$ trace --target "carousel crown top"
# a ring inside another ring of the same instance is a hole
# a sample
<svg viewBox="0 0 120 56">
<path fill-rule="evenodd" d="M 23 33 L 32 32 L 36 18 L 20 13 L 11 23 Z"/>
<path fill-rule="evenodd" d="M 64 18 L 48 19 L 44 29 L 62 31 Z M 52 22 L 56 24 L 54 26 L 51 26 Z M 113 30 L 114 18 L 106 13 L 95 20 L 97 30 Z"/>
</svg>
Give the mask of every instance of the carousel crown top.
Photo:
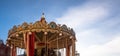
<svg viewBox="0 0 120 56">
<path fill-rule="evenodd" d="M 46 22 L 44 15 L 44 13 L 43 13 L 40 21 L 36 21 L 35 23 L 29 23 L 25 22 L 21 25 L 16 26 L 15 24 L 12 29 L 10 29 L 8 33 L 8 37 L 11 37 L 17 34 L 18 34 L 31 31 L 32 32 L 37 31 L 35 32 L 43 31 L 50 32 L 48 31 L 56 32 L 60 32 L 58 31 L 63 32 L 65 32 L 74 36 L 75 36 L 75 33 L 73 29 L 68 27 L 64 24 L 63 25 L 59 24 L 57 24 L 54 22 L 53 21 L 49 23 Z"/>
<path fill-rule="evenodd" d="M 53 21 L 49 23 L 47 22 L 46 22 L 45 18 L 44 13 L 43 13 L 40 21 L 37 21 L 33 23 L 29 23 L 25 22 L 23 24 L 16 26 L 15 24 L 12 29 L 9 30 L 8 34 L 7 43 L 5 43 L 9 45 L 9 46 L 13 44 L 19 47 L 24 48 L 24 44 L 23 46 L 20 46 L 21 43 L 20 42 L 24 43 L 22 42 L 24 42 L 23 33 L 31 32 L 35 32 L 36 39 L 40 39 L 42 42 L 43 32 L 46 32 L 45 35 L 46 33 L 49 39 L 48 38 L 48 42 L 52 42 L 56 37 L 58 35 L 63 35 L 65 37 L 69 37 L 67 38 L 71 39 L 71 35 L 75 40 L 76 38 L 75 37 L 75 33 L 73 29 L 69 27 L 67 27 L 64 23 L 63 25 L 59 24 L 57 24 L 54 22 Z M 63 42 L 64 38 L 63 39 L 61 38 Z M 59 34 L 60 33 L 62 34 Z"/>
</svg>

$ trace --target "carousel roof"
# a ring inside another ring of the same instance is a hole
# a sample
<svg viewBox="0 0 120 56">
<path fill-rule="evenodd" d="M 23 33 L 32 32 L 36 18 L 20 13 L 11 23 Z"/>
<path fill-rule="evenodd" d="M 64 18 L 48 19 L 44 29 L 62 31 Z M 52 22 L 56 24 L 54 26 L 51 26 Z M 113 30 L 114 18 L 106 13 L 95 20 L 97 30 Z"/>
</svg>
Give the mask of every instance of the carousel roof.
<svg viewBox="0 0 120 56">
<path fill-rule="evenodd" d="M 43 14 L 40 21 L 37 21 L 33 23 L 29 23 L 25 22 L 23 24 L 16 26 L 17 25 L 13 26 L 13 28 L 9 30 L 8 34 L 7 43 L 6 44 L 10 46 L 13 45 L 17 46 L 15 47 L 25 48 L 24 45 L 24 41 L 23 34 L 29 32 L 35 32 L 35 43 L 41 43 L 45 41 L 43 40 L 46 32 L 47 36 L 46 34 L 47 39 L 47 43 L 48 43 L 52 46 L 50 47 L 56 48 L 57 46 L 56 42 L 57 40 L 60 47 L 58 48 L 64 48 L 65 47 L 65 43 L 66 39 L 69 40 L 68 44 L 71 45 L 72 41 L 71 39 L 77 39 L 75 37 L 75 33 L 73 29 L 68 27 L 64 24 L 63 25 L 59 24 L 57 24 L 54 22 L 53 21 L 49 23 L 47 22 L 46 21 L 44 15 L 45 14 Z"/>
</svg>

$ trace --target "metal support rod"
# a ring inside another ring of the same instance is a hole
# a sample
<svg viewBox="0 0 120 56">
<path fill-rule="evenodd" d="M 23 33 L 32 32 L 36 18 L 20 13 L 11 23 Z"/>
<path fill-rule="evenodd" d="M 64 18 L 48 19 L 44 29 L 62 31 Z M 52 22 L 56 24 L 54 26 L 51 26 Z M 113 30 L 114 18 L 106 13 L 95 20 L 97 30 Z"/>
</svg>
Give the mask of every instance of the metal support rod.
<svg viewBox="0 0 120 56">
<path fill-rule="evenodd" d="M 75 41 L 76 40 L 72 39 L 72 56 L 75 56 Z"/>
</svg>

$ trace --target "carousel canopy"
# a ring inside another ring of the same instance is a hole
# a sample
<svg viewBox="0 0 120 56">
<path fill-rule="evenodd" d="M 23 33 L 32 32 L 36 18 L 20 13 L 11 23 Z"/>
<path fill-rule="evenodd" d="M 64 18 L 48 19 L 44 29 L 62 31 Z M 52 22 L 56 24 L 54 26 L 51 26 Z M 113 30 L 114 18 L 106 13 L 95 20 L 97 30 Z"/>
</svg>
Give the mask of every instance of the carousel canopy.
<svg viewBox="0 0 120 56">
<path fill-rule="evenodd" d="M 9 30 L 8 35 L 7 42 L 6 44 L 10 46 L 14 45 L 15 46 L 21 48 L 25 48 L 24 39 L 24 34 L 29 33 L 30 35 L 30 32 L 34 32 L 35 34 L 35 41 L 36 45 L 38 45 L 42 43 L 43 44 L 49 44 L 51 48 L 57 48 L 57 45 L 59 45 L 59 48 L 64 48 L 66 44 L 65 42 L 68 41 L 67 45 L 68 43 L 68 45 L 72 45 L 72 39 L 76 40 L 75 35 L 75 33 L 73 29 L 68 27 L 64 24 L 63 25 L 59 24 L 57 24 L 54 22 L 53 21 L 49 23 L 47 22 L 46 21 L 44 16 L 43 14 L 40 21 L 33 22 L 35 23 L 30 23 L 24 22 L 23 24 L 16 26 L 17 25 L 13 26 L 13 28 Z M 38 48 L 40 48 L 40 46 L 35 47 Z M 45 39 L 46 37 L 46 41 Z"/>
</svg>

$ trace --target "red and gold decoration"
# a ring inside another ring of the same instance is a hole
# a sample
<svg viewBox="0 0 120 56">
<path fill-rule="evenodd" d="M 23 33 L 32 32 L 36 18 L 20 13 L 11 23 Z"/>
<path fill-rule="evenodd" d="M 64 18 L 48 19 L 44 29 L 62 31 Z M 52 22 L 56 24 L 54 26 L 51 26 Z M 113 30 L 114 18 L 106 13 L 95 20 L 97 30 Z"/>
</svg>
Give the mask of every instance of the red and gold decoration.
<svg viewBox="0 0 120 56">
<path fill-rule="evenodd" d="M 26 55 L 29 56 L 35 56 L 33 55 L 40 56 L 44 55 L 47 56 L 51 56 L 53 55 L 52 50 L 59 50 L 65 48 L 66 52 L 66 56 L 71 56 L 69 55 L 75 56 L 75 43 L 76 39 L 74 30 L 73 29 L 68 27 L 65 25 L 55 24 L 57 23 L 53 22 L 47 23 L 45 19 L 44 14 L 43 14 L 40 21 L 36 21 L 35 23 L 29 23 L 29 24 L 25 22 L 22 24 L 17 26 L 13 26 L 13 28 L 9 30 L 7 41 L 7 45 L 11 46 L 12 47 L 11 50 L 12 48 L 11 56 L 16 56 L 16 47 L 21 48 L 26 50 Z M 58 56 L 58 54 L 55 55 Z"/>
</svg>

